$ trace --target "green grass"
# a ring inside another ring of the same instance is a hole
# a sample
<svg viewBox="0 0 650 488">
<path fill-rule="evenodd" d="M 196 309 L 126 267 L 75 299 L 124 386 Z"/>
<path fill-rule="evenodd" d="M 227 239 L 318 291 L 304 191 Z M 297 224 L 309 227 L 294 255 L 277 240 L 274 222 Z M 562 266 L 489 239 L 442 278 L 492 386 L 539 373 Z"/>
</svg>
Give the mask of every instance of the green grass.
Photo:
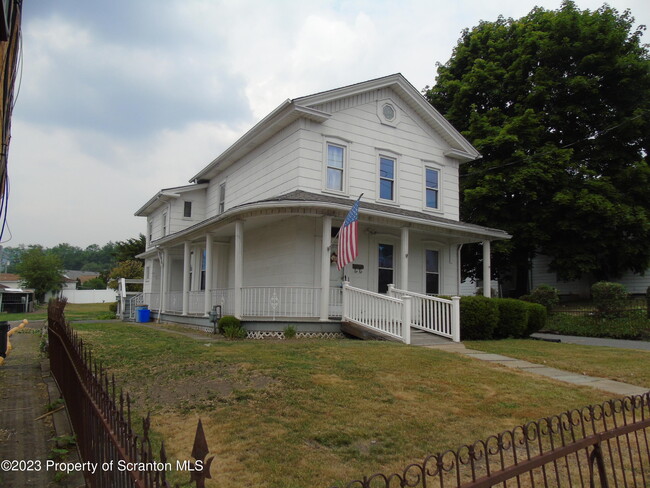
<svg viewBox="0 0 650 488">
<path fill-rule="evenodd" d="M 582 374 L 611 379 L 650 388 L 650 351 L 576 345 L 525 339 L 509 339 L 497 341 L 472 341 L 465 342 L 466 347 L 491 353 L 499 354 Z"/>
<path fill-rule="evenodd" d="M 202 419 L 211 453 L 216 456 L 208 486 L 297 487 L 326 486 L 382 471 L 401 470 L 407 464 L 428 454 L 468 443 L 527 421 L 604 400 L 608 395 L 588 388 L 567 386 L 545 379 L 538 379 L 451 353 L 384 342 L 341 340 L 237 341 L 207 342 L 138 326 L 114 324 L 75 324 L 85 342 L 91 344 L 94 356 L 115 373 L 118 384 L 134 396 L 136 412 L 152 411 L 152 427 L 164 437 L 168 454 L 174 459 L 189 459 L 198 417 Z M 189 474 L 181 472 L 173 481 L 185 481 Z"/>
<path fill-rule="evenodd" d="M 67 304 L 65 308 L 66 320 L 89 320 L 104 319 L 108 318 L 109 307 L 109 303 L 100 303 L 96 304 Z M 26 319 L 30 321 L 35 320 L 43 320 L 47 318 L 47 305 L 39 307 L 35 312 L 25 313 L 0 313 L 0 320 L 9 321 L 13 321 Z"/>
</svg>

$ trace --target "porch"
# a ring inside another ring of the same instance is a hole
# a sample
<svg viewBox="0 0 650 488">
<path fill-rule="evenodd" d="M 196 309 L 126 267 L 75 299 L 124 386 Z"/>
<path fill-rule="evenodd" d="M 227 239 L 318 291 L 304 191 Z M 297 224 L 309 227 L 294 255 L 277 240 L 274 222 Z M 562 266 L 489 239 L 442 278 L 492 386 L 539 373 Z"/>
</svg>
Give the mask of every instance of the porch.
<svg viewBox="0 0 650 488">
<path fill-rule="evenodd" d="M 347 281 L 340 287 L 330 287 L 328 299 L 328 321 L 322 321 L 320 297 L 324 295 L 319 288 L 303 287 L 242 287 L 241 292 L 241 319 L 250 336 L 256 337 L 273 336 L 282 332 L 287 323 L 298 325 L 301 333 L 333 335 L 343 331 L 361 338 L 375 337 L 411 344 L 412 329 L 431 334 L 456 342 L 460 340 L 459 296 L 449 300 L 398 289 L 391 284 L 386 295 L 352 287 Z M 133 311 L 138 304 L 147 304 L 155 316 L 161 315 L 167 321 L 176 321 L 211 330 L 213 326 L 204 311 L 206 299 L 220 309 L 221 315 L 236 315 L 234 306 L 236 294 L 234 289 L 216 289 L 206 293 L 188 292 L 189 313 L 183 313 L 183 293 L 168 293 L 166 297 L 167 309 L 160 310 L 160 293 L 143 293 L 132 298 L 129 307 Z"/>
</svg>

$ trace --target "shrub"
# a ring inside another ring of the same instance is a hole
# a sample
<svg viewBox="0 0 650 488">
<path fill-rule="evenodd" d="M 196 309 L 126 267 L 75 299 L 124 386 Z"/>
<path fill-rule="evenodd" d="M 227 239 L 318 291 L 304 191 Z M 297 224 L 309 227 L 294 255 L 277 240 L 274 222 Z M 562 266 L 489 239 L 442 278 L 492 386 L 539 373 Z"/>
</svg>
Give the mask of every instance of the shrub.
<svg viewBox="0 0 650 488">
<path fill-rule="evenodd" d="M 245 338 L 247 334 L 246 330 L 239 325 L 233 323 L 224 324 L 223 333 L 226 338 L 235 339 L 240 339 Z"/>
<path fill-rule="evenodd" d="M 284 338 L 287 339 L 292 339 L 296 337 L 297 331 L 295 326 L 293 325 L 287 325 L 287 326 L 284 330 Z"/>
<path fill-rule="evenodd" d="M 109 304 L 109 311 L 116 315 L 117 312 L 118 304 L 117 302 L 113 302 Z"/>
<path fill-rule="evenodd" d="M 613 316 L 617 316 L 619 311 L 622 309 L 627 298 L 627 290 L 622 284 L 602 281 L 594 284 L 591 288 L 592 298 L 600 316 L 606 317 Z"/>
<path fill-rule="evenodd" d="M 218 323 L 218 329 L 220 333 L 224 334 L 226 326 L 233 326 L 237 328 L 241 328 L 241 321 L 235 317 L 230 315 L 226 315 L 221 317 Z"/>
<path fill-rule="evenodd" d="M 493 300 L 498 307 L 499 313 L 499 321 L 494 331 L 494 338 L 523 337 L 526 335 L 528 326 L 528 307 L 526 302 L 515 299 L 498 298 Z"/>
<path fill-rule="evenodd" d="M 520 299 L 525 301 L 543 305 L 546 309 L 549 312 L 560 303 L 559 297 L 557 289 L 549 285 L 542 284 L 538 286 L 528 295 L 520 297 Z"/>
<path fill-rule="evenodd" d="M 525 302 L 528 309 L 528 319 L 527 324 L 526 335 L 529 336 L 534 333 L 539 331 L 546 326 L 548 313 L 546 308 L 542 304 L 536 303 L 531 303 Z"/>
<path fill-rule="evenodd" d="M 499 311 L 495 302 L 491 299 L 481 296 L 467 296 L 460 299 L 461 340 L 486 340 L 493 338 L 493 332 L 499 320 Z"/>
<path fill-rule="evenodd" d="M 625 316 L 617 318 L 603 318 L 596 316 L 573 316 L 566 314 L 554 314 L 549 318 L 546 330 L 561 334 L 590 337 L 608 337 L 620 339 L 647 339 L 650 331 L 650 322 L 642 310 L 627 313 Z"/>
</svg>

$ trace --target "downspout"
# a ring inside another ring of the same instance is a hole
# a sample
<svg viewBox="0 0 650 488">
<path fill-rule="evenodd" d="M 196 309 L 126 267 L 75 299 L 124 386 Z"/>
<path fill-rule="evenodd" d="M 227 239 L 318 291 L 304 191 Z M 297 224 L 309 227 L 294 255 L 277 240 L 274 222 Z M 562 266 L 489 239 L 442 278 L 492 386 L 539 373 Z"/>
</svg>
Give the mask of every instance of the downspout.
<svg viewBox="0 0 650 488">
<path fill-rule="evenodd" d="M 160 267 L 160 290 L 159 303 L 158 312 L 157 323 L 160 323 L 161 319 L 161 314 L 163 299 L 163 287 L 164 279 L 163 281 L 164 271 L 164 265 L 163 258 L 164 254 L 160 247 L 161 246 L 156 246 L 157 253 L 159 261 Z"/>
<path fill-rule="evenodd" d="M 457 279 L 457 296 L 460 296 L 461 290 L 462 267 L 461 264 L 461 252 L 463 245 L 462 243 L 457 246 L 457 274 L 458 272 Z"/>
</svg>

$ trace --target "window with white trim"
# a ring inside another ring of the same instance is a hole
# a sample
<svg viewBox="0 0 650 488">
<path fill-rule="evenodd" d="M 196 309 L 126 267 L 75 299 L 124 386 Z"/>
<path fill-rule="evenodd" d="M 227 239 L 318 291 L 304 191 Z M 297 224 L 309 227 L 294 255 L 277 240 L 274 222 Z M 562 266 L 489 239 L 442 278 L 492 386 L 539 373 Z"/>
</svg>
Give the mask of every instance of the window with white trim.
<svg viewBox="0 0 650 488">
<path fill-rule="evenodd" d="M 425 167 L 425 204 L 427 208 L 434 209 L 439 209 L 440 207 L 439 190 L 440 170 L 430 167 Z"/>
<path fill-rule="evenodd" d="M 191 218 L 192 214 L 192 202 L 190 201 L 184 201 L 183 217 L 186 218 Z"/>
<path fill-rule="evenodd" d="M 167 213 L 163 213 L 162 216 L 162 235 L 163 237 L 167 235 Z"/>
<path fill-rule="evenodd" d="M 425 282 L 426 294 L 431 295 L 436 295 L 440 293 L 440 284 L 439 251 L 430 249 L 426 249 L 425 254 Z"/>
<path fill-rule="evenodd" d="M 379 181 L 379 195 L 380 199 L 394 201 L 395 199 L 395 177 L 396 159 L 384 156 L 380 156 Z"/>
<path fill-rule="evenodd" d="M 226 186 L 226 182 L 222 182 L 220 185 L 219 190 L 219 214 L 223 213 L 225 210 L 225 206 Z"/>
<path fill-rule="evenodd" d="M 327 142 L 327 158 L 326 181 L 326 188 L 329 190 L 340 191 L 344 191 L 345 151 L 345 147 Z"/>
</svg>

